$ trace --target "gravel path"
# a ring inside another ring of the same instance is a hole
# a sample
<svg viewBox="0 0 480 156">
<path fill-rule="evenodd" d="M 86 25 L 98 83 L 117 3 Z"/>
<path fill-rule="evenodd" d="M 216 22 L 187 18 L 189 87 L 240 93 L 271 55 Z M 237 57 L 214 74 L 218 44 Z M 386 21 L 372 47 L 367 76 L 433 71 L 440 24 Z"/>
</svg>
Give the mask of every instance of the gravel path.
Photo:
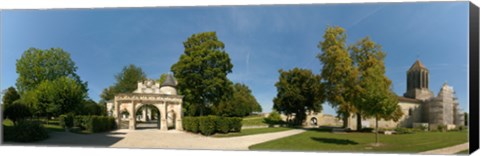
<svg viewBox="0 0 480 156">
<path fill-rule="evenodd" d="M 207 137 L 196 134 L 193 134 L 181 131 L 170 131 L 164 132 L 157 130 L 150 130 L 137 130 L 128 132 L 124 139 L 112 145 L 111 147 L 118 147 L 141 148 L 163 148 L 186 149 L 212 149 L 235 150 L 248 150 L 249 146 L 260 143 L 284 137 L 301 133 L 306 130 L 298 130 L 298 129 L 279 132 L 262 134 L 244 136 L 224 138 L 219 138 Z"/>
<path fill-rule="evenodd" d="M 444 155 L 454 154 L 467 149 L 469 148 L 469 142 L 465 143 L 449 147 L 438 149 L 422 152 L 418 153 L 421 154 L 446 154 Z"/>
</svg>

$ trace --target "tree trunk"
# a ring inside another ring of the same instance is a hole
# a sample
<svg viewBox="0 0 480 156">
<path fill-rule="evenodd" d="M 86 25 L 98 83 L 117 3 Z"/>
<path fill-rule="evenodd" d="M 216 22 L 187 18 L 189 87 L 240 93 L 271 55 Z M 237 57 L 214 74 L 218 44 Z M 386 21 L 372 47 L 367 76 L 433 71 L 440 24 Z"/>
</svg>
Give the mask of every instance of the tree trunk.
<svg viewBox="0 0 480 156">
<path fill-rule="evenodd" d="M 376 122 L 376 124 L 375 128 L 376 126 L 375 131 L 375 135 L 376 139 L 374 140 L 376 140 L 375 144 L 378 145 L 379 144 L 378 131 L 378 117 L 375 118 Z"/>
<path fill-rule="evenodd" d="M 349 115 L 345 114 L 341 116 L 343 116 L 343 128 L 348 128 L 349 119 Z"/>
<path fill-rule="evenodd" d="M 356 113 L 357 119 L 357 131 L 360 131 L 362 128 L 362 118 L 360 113 Z"/>
</svg>

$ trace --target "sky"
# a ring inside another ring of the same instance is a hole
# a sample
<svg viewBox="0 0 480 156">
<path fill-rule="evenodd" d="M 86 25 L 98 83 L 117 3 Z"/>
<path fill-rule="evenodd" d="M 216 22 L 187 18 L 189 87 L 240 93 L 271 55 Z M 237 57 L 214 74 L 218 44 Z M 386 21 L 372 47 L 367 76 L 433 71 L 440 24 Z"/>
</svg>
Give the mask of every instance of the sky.
<svg viewBox="0 0 480 156">
<path fill-rule="evenodd" d="M 225 45 L 225 50 L 229 55 L 234 66 L 228 77 L 231 81 L 247 84 L 265 112 L 270 112 L 277 92 L 274 84 L 278 81 L 279 69 L 289 70 L 296 67 L 308 69 L 319 75 L 322 65 L 316 55 L 322 52 L 317 47 L 327 26 L 340 26 L 346 29 L 348 44 L 353 44 L 367 35 L 387 53 L 385 60 L 387 70 L 386 74 L 392 81 L 394 91 L 401 96 L 406 90 L 406 72 L 417 58 L 430 70 L 430 90 L 437 95 L 443 83 L 448 82 L 455 90 L 461 106 L 468 113 L 468 2 L 424 2 L 417 3 L 330 4 L 302 5 L 225 6 L 205 7 L 180 7 L 84 9 L 26 10 L 1 10 L 0 15 L 0 51 L 0 91 L 14 85 L 18 76 L 15 70 L 15 64 L 25 50 L 31 47 L 46 49 L 54 47 L 61 48 L 68 52 L 78 68 L 77 73 L 83 81 L 88 81 L 89 97 L 99 102 L 102 90 L 115 83 L 114 75 L 118 74 L 124 66 L 131 64 L 141 67 L 149 79 L 158 79 L 162 73 L 168 73 L 172 65 L 177 62 L 184 51 L 183 42 L 193 34 L 202 32 L 215 31 L 218 37 Z M 334 110 L 326 102 L 323 106 L 325 114 L 335 114 Z"/>
</svg>

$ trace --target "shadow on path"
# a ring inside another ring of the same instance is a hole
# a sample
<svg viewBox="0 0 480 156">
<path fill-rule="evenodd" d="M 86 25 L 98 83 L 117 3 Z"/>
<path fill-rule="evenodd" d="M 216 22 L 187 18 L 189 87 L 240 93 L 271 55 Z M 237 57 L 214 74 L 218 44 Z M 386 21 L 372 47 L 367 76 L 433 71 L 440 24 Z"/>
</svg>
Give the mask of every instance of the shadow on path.
<svg viewBox="0 0 480 156">
<path fill-rule="evenodd" d="M 312 137 L 311 138 L 311 139 L 316 141 L 319 142 L 332 144 L 343 145 L 354 145 L 358 144 L 357 142 L 346 139 L 340 139 L 328 138 Z"/>
<path fill-rule="evenodd" d="M 8 142 L 4 142 L 5 145 L 10 145 L 33 146 L 62 146 L 69 147 L 73 146 L 90 147 L 108 147 L 118 142 L 123 139 L 126 134 L 125 132 L 112 131 L 112 132 L 99 133 L 89 134 L 79 134 L 68 132 L 53 132 L 49 133 L 49 137 L 48 139 L 36 142 L 28 143 Z"/>
</svg>

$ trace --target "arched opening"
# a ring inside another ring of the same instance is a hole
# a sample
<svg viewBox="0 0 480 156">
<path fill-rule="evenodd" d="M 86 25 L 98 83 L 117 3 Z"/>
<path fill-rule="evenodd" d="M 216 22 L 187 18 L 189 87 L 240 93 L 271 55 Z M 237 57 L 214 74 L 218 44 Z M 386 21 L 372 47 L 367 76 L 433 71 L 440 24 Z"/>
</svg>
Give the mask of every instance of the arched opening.
<svg viewBox="0 0 480 156">
<path fill-rule="evenodd" d="M 160 117 L 160 112 L 156 106 L 149 104 L 144 104 L 137 109 L 135 115 L 136 113 L 135 119 L 136 123 L 135 128 L 138 129 L 160 129 L 160 121 L 161 115 Z"/>
<path fill-rule="evenodd" d="M 170 110 L 167 114 L 167 128 L 170 129 L 175 129 L 176 127 L 176 113 L 172 110 Z"/>
<path fill-rule="evenodd" d="M 318 121 L 316 117 L 312 117 L 310 120 L 310 124 L 314 126 L 317 126 L 318 125 Z"/>
</svg>

